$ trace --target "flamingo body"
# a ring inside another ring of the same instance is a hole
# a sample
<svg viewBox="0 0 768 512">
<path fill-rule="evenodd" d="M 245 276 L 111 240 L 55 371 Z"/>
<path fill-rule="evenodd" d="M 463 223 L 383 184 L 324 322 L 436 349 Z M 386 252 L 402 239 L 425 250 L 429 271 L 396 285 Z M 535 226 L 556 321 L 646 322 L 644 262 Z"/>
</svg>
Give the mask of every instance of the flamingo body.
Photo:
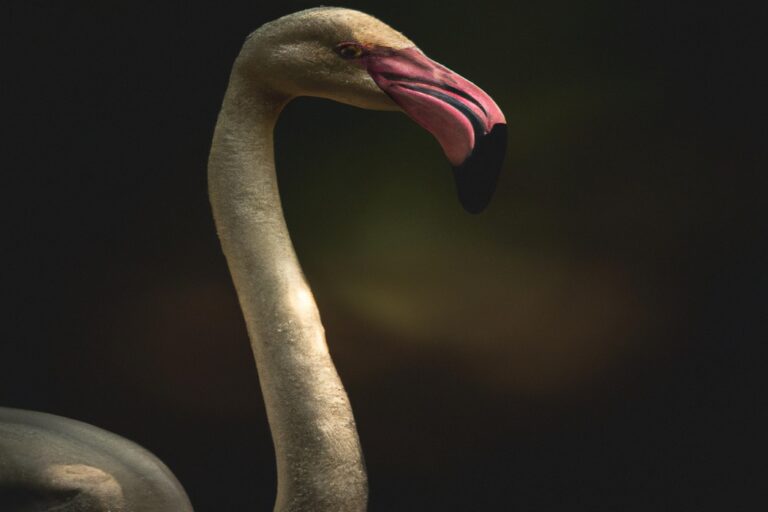
<svg viewBox="0 0 768 512">
<path fill-rule="evenodd" d="M 234 64 L 213 137 L 208 166 L 209 195 L 219 237 L 240 302 L 258 371 L 275 448 L 278 482 L 275 512 L 361 512 L 367 506 L 367 476 L 351 405 L 331 359 L 317 306 L 302 272 L 283 217 L 274 162 L 273 130 L 282 108 L 296 96 L 318 96 L 372 110 L 401 110 L 436 137 L 453 167 L 460 200 L 467 210 L 476 214 L 488 205 L 500 169 L 506 142 L 504 115 L 489 95 L 463 77 L 426 57 L 409 39 L 377 19 L 352 9 L 318 8 L 289 15 L 262 26 L 248 37 Z M 192 510 L 182 488 L 164 465 L 145 450 L 117 436 L 78 422 L 43 414 L 0 409 L 0 485 L 9 490 L 1 503 L 31 489 L 43 504 L 64 500 L 59 510 L 87 512 L 155 512 Z"/>
</svg>

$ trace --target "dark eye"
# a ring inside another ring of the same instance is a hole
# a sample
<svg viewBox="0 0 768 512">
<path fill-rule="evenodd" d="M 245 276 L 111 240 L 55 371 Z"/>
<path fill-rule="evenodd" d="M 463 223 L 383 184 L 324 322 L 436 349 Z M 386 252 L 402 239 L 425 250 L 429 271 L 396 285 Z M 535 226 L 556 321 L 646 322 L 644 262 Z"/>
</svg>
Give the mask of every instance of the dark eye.
<svg viewBox="0 0 768 512">
<path fill-rule="evenodd" d="M 361 57 L 363 54 L 363 49 L 360 44 L 354 43 L 341 43 L 334 48 L 335 52 L 340 56 L 345 59 L 353 59 Z"/>
</svg>

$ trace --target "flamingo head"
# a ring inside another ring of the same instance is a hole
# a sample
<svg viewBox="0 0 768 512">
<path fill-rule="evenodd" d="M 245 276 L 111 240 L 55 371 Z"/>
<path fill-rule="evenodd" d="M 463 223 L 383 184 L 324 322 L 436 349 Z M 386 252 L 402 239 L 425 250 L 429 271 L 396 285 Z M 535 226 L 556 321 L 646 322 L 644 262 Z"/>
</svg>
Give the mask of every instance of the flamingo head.
<svg viewBox="0 0 768 512">
<path fill-rule="evenodd" d="M 263 87 L 289 97 L 302 96 L 322 97 L 364 108 L 379 110 L 401 110 L 436 138 L 453 168 L 459 198 L 466 211 L 477 214 L 487 206 L 494 191 L 506 148 L 506 123 L 503 113 L 490 96 L 473 83 L 427 57 L 413 42 L 378 19 L 358 11 L 340 8 L 316 8 L 289 15 L 264 25 L 249 37 L 240 58 L 254 64 L 247 67 Z"/>
</svg>

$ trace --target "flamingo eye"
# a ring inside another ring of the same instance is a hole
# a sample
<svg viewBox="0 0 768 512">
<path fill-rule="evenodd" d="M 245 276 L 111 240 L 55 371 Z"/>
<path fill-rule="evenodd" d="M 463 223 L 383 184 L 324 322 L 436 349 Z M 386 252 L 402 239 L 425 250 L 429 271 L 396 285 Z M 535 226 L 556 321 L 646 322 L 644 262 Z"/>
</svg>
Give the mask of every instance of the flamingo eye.
<svg viewBox="0 0 768 512">
<path fill-rule="evenodd" d="M 341 43 L 334 48 L 335 52 L 341 57 L 348 60 L 358 58 L 363 55 L 363 48 L 359 44 L 355 43 Z"/>
</svg>

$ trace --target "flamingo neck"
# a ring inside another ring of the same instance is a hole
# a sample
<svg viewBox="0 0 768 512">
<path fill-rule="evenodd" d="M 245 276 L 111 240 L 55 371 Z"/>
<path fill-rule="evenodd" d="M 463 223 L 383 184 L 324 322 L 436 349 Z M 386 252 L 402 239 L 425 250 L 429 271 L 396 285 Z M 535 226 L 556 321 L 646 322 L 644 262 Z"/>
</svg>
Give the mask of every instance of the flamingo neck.
<svg viewBox="0 0 768 512">
<path fill-rule="evenodd" d="M 283 217 L 274 165 L 273 130 L 278 116 L 287 99 L 260 90 L 253 78 L 239 72 L 236 62 L 216 126 L 208 166 L 209 193 L 216 226 L 241 305 L 257 366 L 276 454 L 278 487 L 275 511 L 311 510 L 316 511 L 362 511 L 367 507 L 367 482 L 362 453 L 349 400 L 330 357 L 316 303 L 301 270 Z"/>
</svg>

